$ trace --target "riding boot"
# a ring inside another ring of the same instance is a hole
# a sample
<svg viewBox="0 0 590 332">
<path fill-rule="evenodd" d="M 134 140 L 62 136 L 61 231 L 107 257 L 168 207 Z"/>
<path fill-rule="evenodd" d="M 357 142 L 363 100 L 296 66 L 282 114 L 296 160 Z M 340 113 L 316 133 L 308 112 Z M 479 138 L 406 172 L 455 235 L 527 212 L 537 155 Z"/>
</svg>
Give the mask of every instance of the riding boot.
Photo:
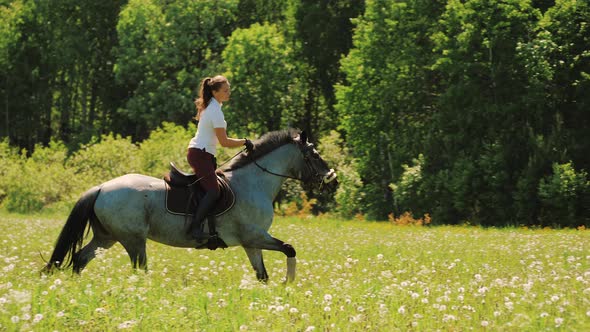
<svg viewBox="0 0 590 332">
<path fill-rule="evenodd" d="M 203 230 L 203 223 L 206 218 L 207 214 L 214 205 L 219 197 L 219 194 L 215 191 L 208 191 L 205 195 L 199 202 L 199 204 L 192 219 L 192 222 L 189 230 L 189 234 L 195 239 L 200 242 L 209 239 L 210 235 L 205 233 Z"/>
</svg>

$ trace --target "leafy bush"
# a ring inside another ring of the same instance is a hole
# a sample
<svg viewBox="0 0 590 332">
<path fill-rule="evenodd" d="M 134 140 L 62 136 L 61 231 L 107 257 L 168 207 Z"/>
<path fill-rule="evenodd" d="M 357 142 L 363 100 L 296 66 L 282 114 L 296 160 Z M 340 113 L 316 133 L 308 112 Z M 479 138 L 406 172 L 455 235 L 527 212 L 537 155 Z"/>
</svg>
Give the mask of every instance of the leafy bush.
<svg viewBox="0 0 590 332">
<path fill-rule="evenodd" d="M 141 163 L 138 154 L 138 146 L 132 143 L 129 137 L 123 139 L 120 135 L 114 136 L 110 134 L 101 136 L 100 142 L 96 137 L 91 143 L 81 147 L 66 163 L 66 167 L 73 171 L 78 181 L 79 185 L 83 185 L 86 189 L 116 177 L 129 173 L 141 173 Z"/>
<path fill-rule="evenodd" d="M 573 227 L 581 225 L 590 226 L 590 216 L 588 212 L 588 204 L 590 196 L 590 183 L 587 172 L 583 170 L 577 172 L 571 162 L 563 164 L 554 163 L 552 174 L 540 180 L 538 192 L 542 205 L 540 219 L 543 225 L 557 225 Z"/>
<path fill-rule="evenodd" d="M 172 123 L 164 122 L 161 127 L 151 132 L 149 138 L 140 143 L 140 148 L 138 152 L 142 173 L 156 177 L 160 177 L 169 170 L 169 162 L 173 162 L 180 168 L 188 171 L 188 164 L 186 160 L 187 147 L 190 139 L 194 134 L 196 130 L 195 126 L 191 124 L 188 129 L 176 125 Z"/>
<path fill-rule="evenodd" d="M 339 184 L 334 199 L 336 212 L 345 218 L 351 218 L 362 212 L 362 199 L 364 195 L 362 191 L 362 182 L 358 173 L 355 159 L 352 158 L 344 144 L 342 139 L 337 131 L 332 131 L 321 139 L 318 148 L 319 152 L 331 168 L 332 166 L 337 171 Z"/>
<path fill-rule="evenodd" d="M 68 150 L 62 142 L 51 142 L 47 148 L 37 145 L 31 157 L 26 158 L 24 153 L 17 159 L 13 157 L 13 164 L 6 172 L 5 177 L 9 182 L 6 187 L 6 198 L 3 203 L 7 210 L 12 212 L 27 213 L 38 211 L 45 206 L 72 199 L 77 190 L 72 170 L 64 168 Z"/>
<path fill-rule="evenodd" d="M 402 165 L 403 172 L 398 182 L 389 185 L 393 192 L 395 211 L 401 212 L 400 209 L 404 212 L 412 211 L 417 212 L 418 203 L 421 202 L 422 192 L 422 169 L 424 162 L 424 157 L 421 153 L 416 160 L 414 158 L 412 167 L 406 164 Z"/>
</svg>

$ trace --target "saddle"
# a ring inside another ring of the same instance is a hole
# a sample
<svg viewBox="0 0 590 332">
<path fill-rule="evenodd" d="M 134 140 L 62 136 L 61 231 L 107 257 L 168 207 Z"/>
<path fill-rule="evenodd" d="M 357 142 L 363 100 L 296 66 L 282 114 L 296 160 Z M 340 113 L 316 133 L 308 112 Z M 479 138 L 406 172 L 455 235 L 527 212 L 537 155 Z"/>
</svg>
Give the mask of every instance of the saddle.
<svg viewBox="0 0 590 332">
<path fill-rule="evenodd" d="M 174 163 L 170 163 L 170 172 L 163 177 L 166 183 L 166 198 L 165 203 L 167 211 L 172 214 L 188 216 L 192 216 L 196 210 L 198 203 L 205 193 L 197 182 L 199 179 L 195 174 L 183 172 L 176 167 Z M 233 206 L 235 202 L 235 196 L 229 185 L 225 176 L 221 171 L 216 172 L 218 183 L 220 187 L 220 196 L 216 204 L 210 211 L 209 216 L 219 216 L 230 210 Z"/>
</svg>

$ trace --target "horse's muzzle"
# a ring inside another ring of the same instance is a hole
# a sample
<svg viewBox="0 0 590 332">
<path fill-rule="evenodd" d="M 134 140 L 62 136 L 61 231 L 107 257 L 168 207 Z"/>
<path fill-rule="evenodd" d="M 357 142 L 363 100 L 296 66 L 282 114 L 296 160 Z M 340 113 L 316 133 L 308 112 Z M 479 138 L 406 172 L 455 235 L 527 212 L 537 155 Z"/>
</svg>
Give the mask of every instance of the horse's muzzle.
<svg viewBox="0 0 590 332">
<path fill-rule="evenodd" d="M 330 169 L 330 171 L 326 174 L 323 177 L 322 181 L 326 184 L 330 183 L 331 182 L 337 178 L 337 174 L 335 170 L 334 169 Z"/>
</svg>

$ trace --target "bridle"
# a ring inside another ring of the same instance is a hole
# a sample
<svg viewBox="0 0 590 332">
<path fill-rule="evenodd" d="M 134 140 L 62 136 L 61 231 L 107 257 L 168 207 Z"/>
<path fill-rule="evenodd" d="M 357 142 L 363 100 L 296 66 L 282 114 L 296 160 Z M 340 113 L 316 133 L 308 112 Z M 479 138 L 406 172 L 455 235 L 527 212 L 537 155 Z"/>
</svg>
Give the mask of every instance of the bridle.
<svg viewBox="0 0 590 332">
<path fill-rule="evenodd" d="M 298 147 L 302 153 L 304 161 L 311 175 L 308 180 L 312 180 L 317 179 L 320 184 L 324 182 L 324 176 L 320 175 L 315 168 L 310 160 L 309 151 L 313 149 L 313 145 L 306 145 L 303 147 Z M 280 174 L 269 170 L 259 164 L 257 160 L 254 160 L 254 164 L 260 169 L 264 172 L 275 176 L 297 180 L 304 182 L 307 182 L 306 179 L 301 178 L 284 174 Z M 333 170 L 330 171 L 333 172 Z"/>
</svg>

